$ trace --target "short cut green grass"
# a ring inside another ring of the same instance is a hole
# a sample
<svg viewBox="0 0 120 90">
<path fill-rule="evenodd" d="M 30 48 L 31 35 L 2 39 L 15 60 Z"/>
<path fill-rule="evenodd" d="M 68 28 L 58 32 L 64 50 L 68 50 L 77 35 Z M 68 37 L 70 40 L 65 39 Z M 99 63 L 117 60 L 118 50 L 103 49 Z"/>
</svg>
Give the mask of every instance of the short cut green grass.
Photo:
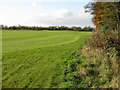
<svg viewBox="0 0 120 90">
<path fill-rule="evenodd" d="M 58 76 L 58 83 L 60 83 L 54 87 L 61 87 L 59 86 L 62 82 L 64 69 L 65 69 L 65 65 L 64 61 L 68 59 L 72 53 L 74 53 L 78 48 L 82 47 L 82 46 L 86 40 L 91 34 L 90 32 L 83 32 L 63 31 L 21 31 L 12 31 L 14 30 L 8 31 L 7 30 L 2 32 L 2 42 L 3 40 L 2 49 L 3 54 L 2 67 L 2 84 L 3 88 L 23 88 L 27 87 L 32 88 L 47 88 L 52 87 L 52 80 L 57 78 Z"/>
</svg>

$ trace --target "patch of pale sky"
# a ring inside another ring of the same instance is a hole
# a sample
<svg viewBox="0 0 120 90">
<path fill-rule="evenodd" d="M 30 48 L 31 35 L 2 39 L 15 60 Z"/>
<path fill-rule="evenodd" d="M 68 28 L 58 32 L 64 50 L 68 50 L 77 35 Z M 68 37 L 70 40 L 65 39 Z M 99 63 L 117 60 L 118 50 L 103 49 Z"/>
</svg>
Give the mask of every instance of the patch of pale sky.
<svg viewBox="0 0 120 90">
<path fill-rule="evenodd" d="M 76 25 L 82 26 L 82 27 L 87 25 L 88 26 L 93 26 L 91 19 L 93 17 L 90 15 L 85 13 L 84 11 L 85 11 L 82 4 L 80 3 L 71 4 L 70 2 L 64 2 L 58 5 L 62 5 L 61 6 L 57 8 L 57 7 L 57 3 L 52 5 L 53 4 L 48 2 L 47 4 L 45 3 L 32 2 L 26 3 L 20 3 L 22 4 L 17 3 L 13 2 L 15 3 L 9 3 L 0 5 L 0 12 L 3 12 L 0 15 L 0 24 L 11 25 L 19 25 L 17 24 L 26 25 L 36 26 L 45 25 L 43 26 L 52 25 L 65 25 L 69 26 Z M 76 9 L 71 9 L 75 6 L 70 6 L 73 5 L 82 5 L 82 7 L 80 6 L 74 8 Z M 64 6 L 62 7 L 63 4 L 65 4 L 67 3 L 68 6 L 66 7 Z"/>
</svg>

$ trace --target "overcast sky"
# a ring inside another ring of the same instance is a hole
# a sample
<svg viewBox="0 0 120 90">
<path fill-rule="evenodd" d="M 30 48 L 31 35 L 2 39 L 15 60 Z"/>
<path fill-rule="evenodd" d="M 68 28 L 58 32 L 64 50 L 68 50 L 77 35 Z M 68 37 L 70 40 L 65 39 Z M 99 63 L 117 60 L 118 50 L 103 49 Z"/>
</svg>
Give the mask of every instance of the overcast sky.
<svg viewBox="0 0 120 90">
<path fill-rule="evenodd" d="M 93 26 L 91 19 L 92 19 L 92 15 L 88 14 L 90 13 L 85 13 L 84 5 L 85 6 L 88 2 L 89 4 L 90 0 L 56 0 L 0 0 L 0 24 L 9 25 L 19 25 L 43 26 L 55 25 L 59 25 L 74 26 L 72 25 L 84 27 L 85 26 Z"/>
</svg>

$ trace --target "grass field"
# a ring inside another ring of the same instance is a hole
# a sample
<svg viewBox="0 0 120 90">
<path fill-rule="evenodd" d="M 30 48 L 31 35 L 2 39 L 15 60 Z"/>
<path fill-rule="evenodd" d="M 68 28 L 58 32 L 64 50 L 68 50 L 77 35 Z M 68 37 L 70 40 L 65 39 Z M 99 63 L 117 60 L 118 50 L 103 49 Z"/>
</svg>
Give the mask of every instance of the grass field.
<svg viewBox="0 0 120 90">
<path fill-rule="evenodd" d="M 63 31 L 3 31 L 2 34 L 3 34 L 2 37 L 3 44 L 2 48 L 3 53 L 2 68 L 2 83 L 3 87 L 12 88 L 19 88 L 28 87 L 33 88 L 42 87 L 46 88 L 49 87 L 53 87 L 52 84 L 54 79 L 57 79 L 58 83 L 56 86 L 54 84 L 54 87 L 60 87 L 63 80 L 63 74 L 65 67 L 65 60 L 67 60 L 78 48 L 82 47 L 82 43 L 83 45 L 85 41 L 91 34 L 90 32 L 83 32 Z"/>
</svg>

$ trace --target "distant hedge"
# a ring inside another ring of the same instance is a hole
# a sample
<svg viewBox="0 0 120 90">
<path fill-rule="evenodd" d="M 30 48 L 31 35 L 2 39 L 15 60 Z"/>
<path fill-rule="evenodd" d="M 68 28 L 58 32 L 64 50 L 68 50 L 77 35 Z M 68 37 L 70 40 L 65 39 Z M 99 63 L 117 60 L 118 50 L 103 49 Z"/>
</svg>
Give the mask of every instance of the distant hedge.
<svg viewBox="0 0 120 90">
<path fill-rule="evenodd" d="M 40 26 L 20 26 L 22 25 L 16 26 L 10 26 L 4 25 L 0 25 L 1 29 L 4 30 L 53 30 L 51 31 L 56 30 L 54 31 L 61 30 L 65 30 L 78 31 L 94 31 L 95 29 L 95 28 L 88 26 L 84 27 L 84 28 L 76 26 L 69 27 L 65 26 L 50 26 L 46 27 Z"/>
</svg>

